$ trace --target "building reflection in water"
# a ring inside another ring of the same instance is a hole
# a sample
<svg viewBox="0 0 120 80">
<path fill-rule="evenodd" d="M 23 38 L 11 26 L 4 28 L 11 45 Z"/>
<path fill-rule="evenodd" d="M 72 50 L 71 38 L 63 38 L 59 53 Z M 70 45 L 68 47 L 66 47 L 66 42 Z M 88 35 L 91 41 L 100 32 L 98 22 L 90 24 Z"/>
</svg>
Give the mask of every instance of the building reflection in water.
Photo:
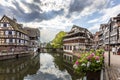
<svg viewBox="0 0 120 80">
<path fill-rule="evenodd" d="M 36 73 L 40 67 L 40 61 L 39 56 L 36 57 L 31 59 L 30 55 L 29 57 L 24 57 L 19 59 L 15 59 L 3 61 L 0 61 L 0 80 L 23 80 L 24 76 L 31 75 Z"/>
<path fill-rule="evenodd" d="M 52 53 L 54 54 L 45 53 L 41 53 L 40 56 L 40 62 L 41 66 L 39 70 L 36 74 L 27 76 L 23 79 L 26 80 L 72 80 L 71 76 L 65 68 L 64 70 L 64 66 L 63 66 L 61 57 L 55 53 L 56 54 Z"/>
<path fill-rule="evenodd" d="M 72 55 L 68 53 L 63 53 L 63 61 L 64 65 L 63 63 L 65 69 L 69 72 L 72 77 L 72 80 L 77 80 L 78 79 L 82 80 L 81 77 L 81 75 L 80 74 L 76 74 L 76 73 L 73 67 L 74 64 L 76 59 L 77 59 L 77 57 Z"/>
</svg>

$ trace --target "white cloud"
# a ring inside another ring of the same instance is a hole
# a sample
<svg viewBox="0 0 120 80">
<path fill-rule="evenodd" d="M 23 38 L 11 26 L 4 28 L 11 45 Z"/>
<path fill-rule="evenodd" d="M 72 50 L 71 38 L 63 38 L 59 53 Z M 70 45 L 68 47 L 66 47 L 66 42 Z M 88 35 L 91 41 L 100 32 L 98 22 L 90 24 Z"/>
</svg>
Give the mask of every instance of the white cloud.
<svg viewBox="0 0 120 80">
<path fill-rule="evenodd" d="M 88 30 L 89 30 L 93 33 L 94 33 L 99 30 L 100 24 L 94 24 L 93 27 L 88 28 Z"/>
<path fill-rule="evenodd" d="M 88 21 L 88 23 L 94 23 L 100 20 L 98 19 L 99 18 Z"/>
<path fill-rule="evenodd" d="M 48 28 L 42 28 L 41 31 L 41 36 L 40 34 L 41 38 L 41 42 L 48 42 L 53 40 L 55 36 L 60 30 L 55 29 L 47 27 Z"/>
<path fill-rule="evenodd" d="M 19 0 L 16 0 L 16 3 L 17 1 L 19 5 L 25 13 L 31 13 L 33 11 L 31 9 L 24 4 Z"/>
<path fill-rule="evenodd" d="M 41 5 L 40 5 L 42 10 L 45 11 L 56 10 L 60 10 L 61 8 L 65 8 L 64 9 L 68 7 L 70 3 L 71 0 L 41 0 Z"/>
<path fill-rule="evenodd" d="M 106 4 L 110 1 L 108 0 L 93 0 L 95 1 L 91 0 L 89 0 L 93 3 L 91 5 L 85 8 L 84 9 L 80 14 L 81 16 L 85 16 L 90 15 L 95 12 L 99 10 L 100 9 L 102 8 L 100 7 L 105 8 L 103 7 L 107 5 Z"/>
<path fill-rule="evenodd" d="M 33 3 L 33 0 L 24 0 L 28 3 Z"/>
<path fill-rule="evenodd" d="M 111 17 L 115 17 L 116 15 L 120 13 L 120 4 L 113 7 L 109 8 L 108 8 L 101 10 L 100 14 L 101 13 L 104 15 L 100 18 L 101 22 L 103 22 L 108 21 Z"/>
<path fill-rule="evenodd" d="M 14 3 L 11 3 L 15 1 L 13 0 L 8 0 L 8 2 L 7 2 L 4 0 L 0 0 L 0 5 L 7 6 L 7 7 L 11 7 L 17 10 L 16 6 L 12 4 Z"/>
</svg>

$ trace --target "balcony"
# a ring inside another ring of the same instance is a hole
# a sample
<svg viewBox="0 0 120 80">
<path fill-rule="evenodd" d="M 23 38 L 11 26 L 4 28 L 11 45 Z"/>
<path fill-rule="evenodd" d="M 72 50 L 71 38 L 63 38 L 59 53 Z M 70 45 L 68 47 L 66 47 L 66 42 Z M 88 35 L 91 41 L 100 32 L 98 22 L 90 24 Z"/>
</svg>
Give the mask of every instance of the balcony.
<svg viewBox="0 0 120 80">
<path fill-rule="evenodd" d="M 107 41 L 105 41 L 104 44 L 109 44 L 109 42 Z"/>
<path fill-rule="evenodd" d="M 110 41 L 110 44 L 117 44 L 118 43 L 117 40 L 113 40 L 115 41 Z"/>
<path fill-rule="evenodd" d="M 0 45 L 18 45 L 15 43 L 0 43 Z"/>
<path fill-rule="evenodd" d="M 110 36 L 118 35 L 117 34 L 117 30 L 113 31 L 109 34 L 112 34 Z"/>
<path fill-rule="evenodd" d="M 64 45 L 85 45 L 87 43 L 81 43 L 75 42 L 77 43 L 64 43 Z"/>
<path fill-rule="evenodd" d="M 30 44 L 26 43 L 27 44 L 23 43 L 22 44 L 20 43 L 0 43 L 0 46 L 10 46 L 8 45 L 12 46 L 10 45 L 15 46 L 28 46 Z"/>
<path fill-rule="evenodd" d="M 85 39 L 85 37 L 79 37 L 81 36 L 77 37 L 74 37 L 62 40 L 65 41 L 77 39 Z"/>
<path fill-rule="evenodd" d="M 85 31 L 81 30 L 82 31 L 73 32 L 75 33 L 68 34 L 65 36 L 70 36 L 80 33 L 85 33 Z"/>
<path fill-rule="evenodd" d="M 103 40 L 105 38 L 103 36 L 99 38 L 99 40 Z"/>
<path fill-rule="evenodd" d="M 0 38 L 17 38 L 27 40 L 29 40 L 29 38 L 26 38 L 14 35 L 0 35 Z"/>
<path fill-rule="evenodd" d="M 16 35 L 0 35 L 0 38 L 16 38 Z"/>
<path fill-rule="evenodd" d="M 102 45 L 103 45 L 104 42 L 100 42 L 97 44 Z"/>
</svg>

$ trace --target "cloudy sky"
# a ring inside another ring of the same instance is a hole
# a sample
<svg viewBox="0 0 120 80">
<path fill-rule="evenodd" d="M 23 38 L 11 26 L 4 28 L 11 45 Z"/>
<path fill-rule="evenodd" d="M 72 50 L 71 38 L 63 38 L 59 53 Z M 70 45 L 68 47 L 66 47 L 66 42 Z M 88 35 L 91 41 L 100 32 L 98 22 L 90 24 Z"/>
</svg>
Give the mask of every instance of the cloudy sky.
<svg viewBox="0 0 120 80">
<path fill-rule="evenodd" d="M 42 39 L 41 39 L 43 42 L 52 40 L 54 38 L 55 34 L 62 30 L 64 31 L 68 31 L 71 29 L 72 25 L 76 25 L 87 28 L 88 29 L 92 32 L 94 33 L 95 32 L 99 29 L 99 25 L 103 23 L 107 23 L 110 17 L 113 17 L 120 13 L 120 0 L 0 0 L 0 16 L 1 18 L 4 14 L 12 18 L 13 17 L 15 17 L 16 18 L 18 22 L 23 23 L 24 26 L 33 27 L 41 27 L 41 35 Z"/>
</svg>

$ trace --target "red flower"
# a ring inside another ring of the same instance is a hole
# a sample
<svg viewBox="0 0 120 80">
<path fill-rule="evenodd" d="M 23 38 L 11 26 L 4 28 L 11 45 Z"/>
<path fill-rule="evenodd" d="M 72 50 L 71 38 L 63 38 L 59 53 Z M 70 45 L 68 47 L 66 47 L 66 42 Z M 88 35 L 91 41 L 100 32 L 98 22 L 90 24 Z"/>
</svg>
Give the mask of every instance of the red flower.
<svg viewBox="0 0 120 80">
<path fill-rule="evenodd" d="M 101 58 L 99 56 L 95 56 L 95 59 L 98 60 Z"/>
</svg>

